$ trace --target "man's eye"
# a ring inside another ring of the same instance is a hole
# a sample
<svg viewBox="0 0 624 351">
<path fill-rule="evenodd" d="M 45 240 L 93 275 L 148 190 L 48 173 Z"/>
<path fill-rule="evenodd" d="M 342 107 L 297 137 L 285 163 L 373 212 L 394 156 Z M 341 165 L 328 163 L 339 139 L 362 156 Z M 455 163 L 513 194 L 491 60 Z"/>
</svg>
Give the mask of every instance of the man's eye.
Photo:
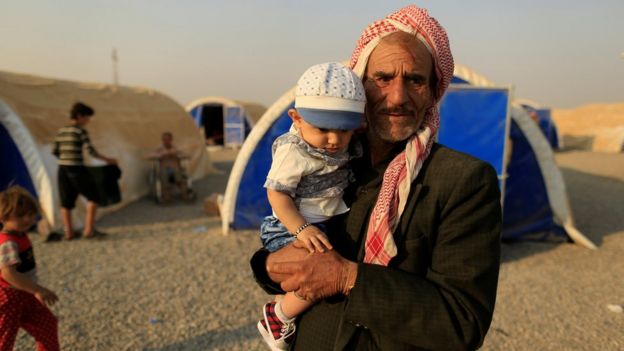
<svg viewBox="0 0 624 351">
<path fill-rule="evenodd" d="M 405 78 L 408 83 L 414 85 L 421 85 L 425 84 L 425 79 L 422 77 L 407 77 Z"/>
</svg>

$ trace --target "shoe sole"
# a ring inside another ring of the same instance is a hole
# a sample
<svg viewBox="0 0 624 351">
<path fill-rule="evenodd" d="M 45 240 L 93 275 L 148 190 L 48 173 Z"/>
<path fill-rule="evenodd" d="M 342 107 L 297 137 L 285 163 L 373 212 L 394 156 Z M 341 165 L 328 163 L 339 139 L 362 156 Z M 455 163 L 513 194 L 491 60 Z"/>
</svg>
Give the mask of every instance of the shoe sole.
<svg viewBox="0 0 624 351">
<path fill-rule="evenodd" d="M 262 326 L 261 322 L 258 322 L 257 325 L 258 330 L 263 338 L 264 341 L 271 351 L 284 351 L 285 349 L 280 348 L 276 346 L 272 345 L 274 341 L 272 334 L 268 331 Z"/>
</svg>

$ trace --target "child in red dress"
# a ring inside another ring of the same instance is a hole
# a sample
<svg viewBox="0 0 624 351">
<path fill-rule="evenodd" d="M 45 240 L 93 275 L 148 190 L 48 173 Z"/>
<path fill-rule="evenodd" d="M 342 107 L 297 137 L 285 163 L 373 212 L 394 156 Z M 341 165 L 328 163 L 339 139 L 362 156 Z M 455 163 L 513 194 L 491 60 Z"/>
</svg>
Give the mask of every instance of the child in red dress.
<svg viewBox="0 0 624 351">
<path fill-rule="evenodd" d="M 31 243 L 26 233 L 35 224 L 39 209 L 37 201 L 23 188 L 14 185 L 0 194 L 0 249 L 0 351 L 12 351 L 19 328 L 23 329 L 35 338 L 39 351 L 59 351 L 57 319 L 45 305 L 52 305 L 59 300 L 55 293 L 37 283 L 35 260 Z"/>
</svg>

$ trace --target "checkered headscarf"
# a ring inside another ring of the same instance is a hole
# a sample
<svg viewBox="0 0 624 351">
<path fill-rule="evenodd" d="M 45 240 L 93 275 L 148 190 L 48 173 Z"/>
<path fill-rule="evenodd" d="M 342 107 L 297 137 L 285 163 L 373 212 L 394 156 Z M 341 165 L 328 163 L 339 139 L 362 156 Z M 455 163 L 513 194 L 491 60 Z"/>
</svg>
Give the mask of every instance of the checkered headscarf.
<svg viewBox="0 0 624 351">
<path fill-rule="evenodd" d="M 374 22 L 365 29 L 358 41 L 349 65 L 360 77 L 364 76 L 369 56 L 382 38 L 395 32 L 402 31 L 416 36 L 427 48 L 432 55 L 438 83 L 434 91 L 434 105 L 426 111 L 424 119 L 418 131 L 408 141 L 405 149 L 391 161 L 385 172 L 382 185 L 374 208 L 371 214 L 366 238 L 364 262 L 387 266 L 389 262 L 398 252 L 392 235 L 403 212 L 410 190 L 411 183 L 416 177 L 424 161 L 428 156 L 438 131 L 440 118 L 436 105 L 443 95 L 452 79 L 454 64 L 446 32 L 433 17 L 429 16 L 426 10 L 412 5 L 403 8 L 381 20 Z"/>
</svg>

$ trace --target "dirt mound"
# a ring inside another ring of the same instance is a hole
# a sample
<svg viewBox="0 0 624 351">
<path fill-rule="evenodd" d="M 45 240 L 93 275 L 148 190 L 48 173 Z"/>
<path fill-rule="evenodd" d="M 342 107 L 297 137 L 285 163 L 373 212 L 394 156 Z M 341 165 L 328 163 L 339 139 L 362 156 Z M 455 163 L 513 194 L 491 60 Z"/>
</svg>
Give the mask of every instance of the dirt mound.
<svg viewBox="0 0 624 351">
<path fill-rule="evenodd" d="M 563 139 L 565 148 L 572 149 L 582 149 L 605 152 L 620 152 L 624 151 L 624 103 L 617 103 L 615 104 L 595 104 L 583 105 L 573 109 L 556 109 L 552 111 L 552 116 Z"/>
</svg>

